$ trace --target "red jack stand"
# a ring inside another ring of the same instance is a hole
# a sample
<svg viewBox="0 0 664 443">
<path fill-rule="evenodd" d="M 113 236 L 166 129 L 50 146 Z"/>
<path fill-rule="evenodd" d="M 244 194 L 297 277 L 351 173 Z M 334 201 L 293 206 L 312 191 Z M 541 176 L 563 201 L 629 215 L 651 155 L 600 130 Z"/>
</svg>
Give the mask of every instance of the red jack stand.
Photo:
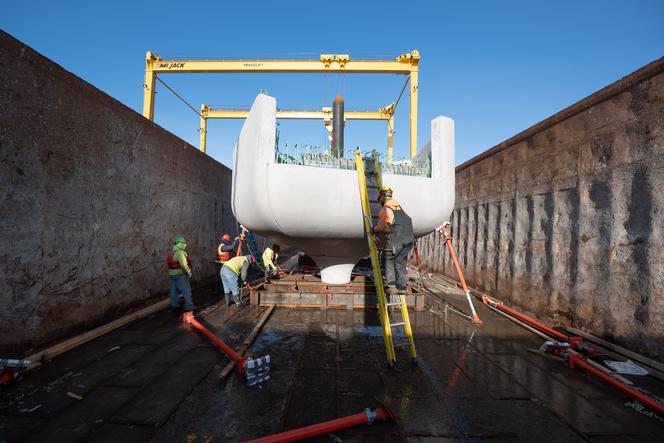
<svg viewBox="0 0 664 443">
<path fill-rule="evenodd" d="M 193 312 L 189 311 L 184 313 L 181 320 L 185 324 L 190 324 L 200 331 L 205 335 L 230 358 L 236 363 L 236 373 L 241 376 L 246 376 L 246 382 L 249 387 L 262 382 L 268 380 L 270 376 L 269 371 L 270 356 L 268 355 L 256 359 L 246 358 L 240 355 L 211 332 L 195 319 Z"/>
<path fill-rule="evenodd" d="M 385 421 L 389 418 L 395 419 L 383 405 L 373 411 L 367 408 L 363 412 L 329 421 L 308 426 L 256 439 L 246 441 L 243 443 L 284 443 L 303 440 L 330 433 L 336 431 L 364 424 L 371 424 L 377 420 Z"/>
<path fill-rule="evenodd" d="M 30 366 L 31 362 L 30 360 L 20 359 L 0 359 L 0 387 L 9 383 L 10 382 L 19 378 L 19 371 L 20 371 Z"/>
<path fill-rule="evenodd" d="M 481 324 L 482 322 L 476 312 L 471 298 L 470 291 L 467 286 L 465 279 L 462 272 L 452 245 L 452 238 L 449 234 L 447 228 L 451 223 L 446 222 L 437 229 L 443 234 L 444 240 L 453 262 L 456 271 L 471 310 L 472 318 L 472 322 L 477 325 Z"/>
</svg>

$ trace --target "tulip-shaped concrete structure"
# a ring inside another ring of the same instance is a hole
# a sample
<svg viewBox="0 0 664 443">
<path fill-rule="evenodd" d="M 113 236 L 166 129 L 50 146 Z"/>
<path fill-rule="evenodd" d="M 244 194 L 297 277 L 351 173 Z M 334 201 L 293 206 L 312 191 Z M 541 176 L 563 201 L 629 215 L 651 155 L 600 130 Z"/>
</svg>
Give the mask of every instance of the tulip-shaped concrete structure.
<svg viewBox="0 0 664 443">
<path fill-rule="evenodd" d="M 232 206 L 236 219 L 247 228 L 273 241 L 293 246 L 307 253 L 320 266 L 323 283 L 342 284 L 350 281 L 352 270 L 356 262 L 369 253 L 364 233 L 357 175 L 356 170 L 278 163 L 275 159 L 276 116 L 276 99 L 260 93 L 255 100 L 243 126 L 235 148 L 233 163 Z M 415 236 L 419 237 L 431 232 L 449 218 L 454 206 L 454 121 L 441 115 L 431 122 L 430 176 L 411 176 L 383 173 L 383 183 L 394 189 L 394 197 L 412 218 Z"/>
</svg>

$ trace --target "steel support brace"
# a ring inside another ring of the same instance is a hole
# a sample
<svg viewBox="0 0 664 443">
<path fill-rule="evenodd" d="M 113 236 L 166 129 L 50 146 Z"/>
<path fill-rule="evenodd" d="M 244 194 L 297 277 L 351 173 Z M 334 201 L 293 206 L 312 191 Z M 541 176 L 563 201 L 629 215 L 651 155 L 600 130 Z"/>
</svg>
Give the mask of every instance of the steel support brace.
<svg viewBox="0 0 664 443">
<path fill-rule="evenodd" d="M 262 383 L 270 379 L 270 356 L 266 355 L 258 358 L 245 358 L 227 345 L 195 319 L 192 312 L 185 312 L 182 317 L 182 322 L 186 324 L 190 324 L 207 336 L 211 341 L 236 363 L 235 367 L 238 375 L 246 377 L 246 385 L 251 386 Z"/>
<path fill-rule="evenodd" d="M 630 387 L 590 365 L 582 355 L 577 353 L 568 356 L 567 363 L 570 368 L 578 368 L 590 374 L 595 376 L 642 403 L 654 411 L 662 417 L 664 417 L 664 405 L 656 401 L 652 398 Z"/>
<path fill-rule="evenodd" d="M 239 375 L 244 375 L 245 371 L 245 359 L 241 356 L 195 319 L 193 312 L 184 312 L 182 319 L 183 323 L 190 324 L 203 333 L 207 337 L 232 360 L 236 362 L 236 370 Z"/>
<path fill-rule="evenodd" d="M 501 303 L 496 303 L 494 307 L 513 316 L 526 323 L 542 331 L 543 331 L 561 341 L 569 342 L 569 336 L 561 333 L 541 323 L 536 320 L 508 307 Z"/>
<path fill-rule="evenodd" d="M 463 291 L 465 295 L 471 311 L 472 321 L 473 323 L 478 325 L 482 323 L 475 309 L 470 295 L 470 291 L 467 285 L 452 245 L 452 239 L 446 227 L 451 224 L 448 221 L 439 228 L 439 232 L 443 233 L 444 241 L 452 259 L 452 261 L 462 286 Z"/>
<path fill-rule="evenodd" d="M 369 409 L 359 413 L 329 421 L 300 428 L 285 432 L 247 441 L 244 443 L 283 443 L 303 440 L 326 434 L 355 426 L 367 424 L 372 424 L 375 420 L 386 421 L 390 415 L 385 408 L 380 407 L 372 411 Z"/>
<path fill-rule="evenodd" d="M 583 351 L 592 353 L 593 349 L 589 347 L 583 342 L 583 338 L 575 336 L 570 337 L 555 330 L 513 309 L 507 307 L 502 303 L 496 301 L 485 295 L 482 298 L 484 303 L 509 315 L 532 327 L 545 332 L 563 342 L 568 342 L 570 348 L 566 352 L 566 360 L 568 367 L 581 369 L 586 372 L 599 378 L 619 390 L 644 404 L 664 418 L 664 405 L 656 401 L 649 396 L 644 394 L 629 386 L 624 382 L 604 372 L 604 368 L 591 360 L 587 360 L 584 355 L 576 351 Z"/>
</svg>

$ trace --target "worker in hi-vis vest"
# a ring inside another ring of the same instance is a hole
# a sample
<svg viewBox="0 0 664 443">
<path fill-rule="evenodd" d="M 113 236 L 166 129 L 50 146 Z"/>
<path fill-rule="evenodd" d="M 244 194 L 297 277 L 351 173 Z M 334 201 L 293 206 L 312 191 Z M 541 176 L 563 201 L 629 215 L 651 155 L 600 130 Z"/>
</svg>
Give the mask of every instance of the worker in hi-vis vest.
<svg viewBox="0 0 664 443">
<path fill-rule="evenodd" d="M 239 239 L 236 236 L 232 242 L 229 234 L 225 233 L 220 238 L 220 242 L 217 246 L 215 258 L 215 263 L 217 279 L 213 287 L 213 295 L 217 296 L 221 295 L 220 291 L 223 287 L 223 283 L 221 277 L 221 271 L 224 263 L 234 257 L 238 244 Z"/>
<path fill-rule="evenodd" d="M 378 248 L 382 250 L 384 278 L 390 295 L 401 294 L 406 295 L 408 279 L 407 264 L 409 254 L 413 247 L 414 238 L 412 220 L 393 198 L 393 191 L 389 186 L 384 186 L 380 189 L 378 200 L 383 206 L 379 213 L 379 222 L 374 228 Z"/>
<path fill-rule="evenodd" d="M 270 280 L 268 279 L 274 275 L 272 274 L 281 268 L 276 263 L 279 256 L 280 248 L 279 244 L 274 244 L 271 246 L 266 247 L 262 255 L 262 259 L 264 267 L 265 273 L 265 281 Z"/>
<path fill-rule="evenodd" d="M 187 244 L 185 238 L 180 235 L 174 238 L 172 250 L 167 255 L 168 272 L 170 280 L 170 288 L 171 310 L 175 312 L 179 310 L 180 306 L 180 301 L 178 295 L 178 291 L 185 300 L 184 311 L 190 311 L 196 308 L 192 301 L 190 283 L 189 279 L 192 277 L 191 268 L 191 261 L 188 257 L 185 251 Z"/>
<path fill-rule="evenodd" d="M 247 277 L 248 267 L 255 261 L 251 255 L 239 255 L 226 261 L 222 267 L 221 276 L 225 293 L 226 303 L 229 307 L 231 303 L 231 295 L 238 308 L 240 306 L 241 302 L 238 280 L 239 278 L 241 284 L 245 284 Z"/>
</svg>

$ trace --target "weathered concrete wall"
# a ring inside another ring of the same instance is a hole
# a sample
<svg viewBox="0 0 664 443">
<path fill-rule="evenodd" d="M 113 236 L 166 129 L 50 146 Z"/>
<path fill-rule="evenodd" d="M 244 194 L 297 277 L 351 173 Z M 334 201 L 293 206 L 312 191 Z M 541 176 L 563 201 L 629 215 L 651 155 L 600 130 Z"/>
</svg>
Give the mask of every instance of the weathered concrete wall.
<svg viewBox="0 0 664 443">
<path fill-rule="evenodd" d="M 0 110 L 0 201 L 2 205 L 0 224 L 0 356 L 16 356 L 27 350 L 100 324 L 133 309 L 169 289 L 164 260 L 173 235 L 184 234 L 189 242 L 188 250 L 193 260 L 194 286 L 213 275 L 212 255 L 217 235 L 226 227 L 235 233 L 235 223 L 230 206 L 231 174 L 229 169 L 4 33 L 0 32 Z"/>
<path fill-rule="evenodd" d="M 526 311 L 553 322 L 572 325 L 660 359 L 664 356 L 664 59 L 660 59 L 458 167 L 456 171 L 456 205 L 452 220 L 456 250 L 467 278 L 472 285 Z M 455 274 L 447 255 L 442 253 L 439 236 L 432 235 L 421 242 L 421 250 L 435 270 L 451 276 Z"/>
</svg>

